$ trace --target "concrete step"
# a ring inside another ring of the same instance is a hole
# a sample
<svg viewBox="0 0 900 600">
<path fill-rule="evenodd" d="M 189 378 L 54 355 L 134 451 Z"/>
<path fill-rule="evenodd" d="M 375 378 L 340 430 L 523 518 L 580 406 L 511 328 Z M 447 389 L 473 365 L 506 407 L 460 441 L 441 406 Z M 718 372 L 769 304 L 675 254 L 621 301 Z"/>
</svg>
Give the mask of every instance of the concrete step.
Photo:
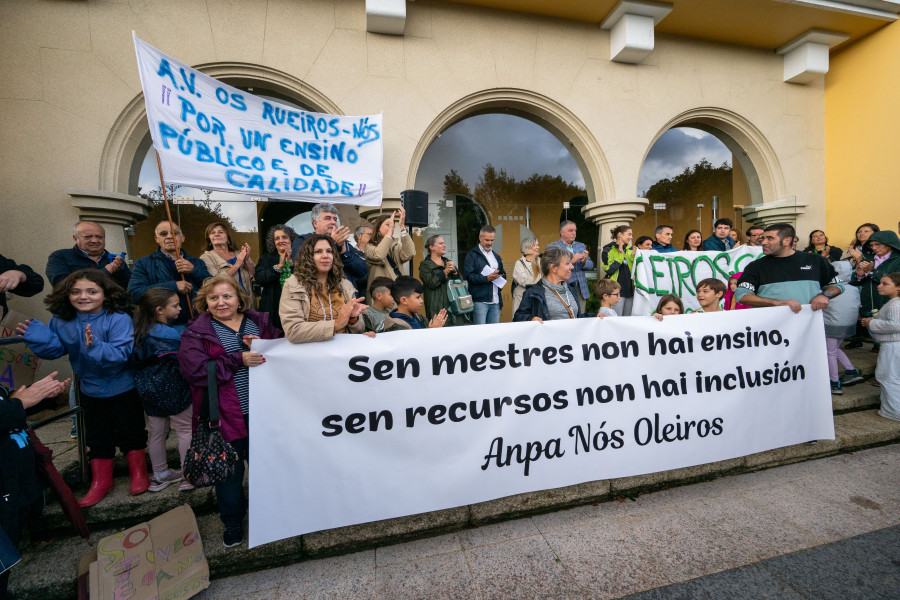
<svg viewBox="0 0 900 600">
<path fill-rule="evenodd" d="M 835 415 L 836 439 L 786 447 L 726 461 L 632 477 L 590 482 L 564 488 L 518 495 L 452 509 L 312 533 L 248 550 L 245 544 L 227 550 L 222 545 L 222 527 L 217 514 L 198 515 L 198 523 L 213 578 L 287 564 L 307 559 L 346 553 L 533 514 L 636 495 L 648 491 L 777 466 L 900 441 L 900 422 L 879 417 L 876 410 L 868 409 Z M 90 549 L 82 539 L 68 535 L 31 545 L 23 554 L 23 562 L 13 570 L 10 586 L 13 598 L 49 600 L 74 597 L 78 558 Z M 96 519 L 115 519 L 132 524 L 146 519 L 146 511 L 136 505 L 145 502 L 156 502 L 155 498 L 115 496 L 116 501 L 103 508 L 103 502 L 97 505 Z M 181 494 L 171 489 L 157 494 L 160 513 L 184 498 L 203 490 Z M 94 532 L 94 539 L 99 539 L 120 529 L 104 527 Z M 202 510 L 209 510 L 205 500 L 200 505 Z"/>
<path fill-rule="evenodd" d="M 843 395 L 832 395 L 832 406 L 835 414 L 840 414 L 857 410 L 861 410 L 868 409 L 873 407 L 877 408 L 880 404 L 880 396 L 881 388 L 875 385 L 875 379 L 868 379 L 864 382 L 847 387 L 843 387 Z"/>
</svg>

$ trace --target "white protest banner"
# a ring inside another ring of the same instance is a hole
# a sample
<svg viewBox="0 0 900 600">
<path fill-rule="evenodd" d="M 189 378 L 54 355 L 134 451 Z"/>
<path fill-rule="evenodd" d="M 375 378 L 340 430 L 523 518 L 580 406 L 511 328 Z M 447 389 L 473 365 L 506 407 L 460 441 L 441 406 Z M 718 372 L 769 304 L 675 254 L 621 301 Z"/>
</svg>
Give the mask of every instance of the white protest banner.
<svg viewBox="0 0 900 600">
<path fill-rule="evenodd" d="M 253 95 L 225 84 L 177 61 L 133 36 L 152 140 L 161 160 L 166 182 L 227 192 L 258 195 L 274 199 L 379 206 L 382 200 L 383 162 L 382 116 L 342 116 L 311 112 Z"/>
<path fill-rule="evenodd" d="M 787 306 L 761 309 L 666 317 L 662 322 L 646 317 L 517 323 L 388 333 L 375 337 L 339 335 L 331 341 L 294 345 L 284 340 L 256 340 L 252 348 L 266 356 L 266 364 L 250 369 L 250 497 L 249 541 L 251 547 L 303 533 L 455 507 L 522 493 L 719 461 L 792 444 L 834 437 L 822 314 L 805 307 L 795 316 Z"/>
<path fill-rule="evenodd" d="M 691 312 L 699 308 L 696 296 L 696 284 L 706 278 L 717 278 L 727 285 L 729 277 L 736 272 L 740 272 L 751 262 L 762 254 L 762 247 L 741 246 L 728 251 L 682 251 L 666 253 L 644 250 L 636 250 L 633 274 L 635 293 L 632 310 L 632 315 L 650 315 L 655 311 L 660 298 L 668 294 L 679 296 L 684 304 L 686 312 Z"/>
</svg>

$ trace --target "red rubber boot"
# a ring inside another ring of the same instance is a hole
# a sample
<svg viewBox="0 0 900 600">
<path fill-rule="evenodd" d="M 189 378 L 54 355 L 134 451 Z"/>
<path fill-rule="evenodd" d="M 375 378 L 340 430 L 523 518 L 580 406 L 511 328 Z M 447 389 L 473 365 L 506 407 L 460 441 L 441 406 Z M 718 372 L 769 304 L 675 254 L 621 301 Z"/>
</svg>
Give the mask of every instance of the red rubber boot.
<svg viewBox="0 0 900 600">
<path fill-rule="evenodd" d="M 134 450 L 127 453 L 126 458 L 129 468 L 131 481 L 130 484 L 130 495 L 138 495 L 145 492 L 149 488 L 150 484 L 147 472 L 145 450 Z"/>
<path fill-rule="evenodd" d="M 92 480 L 90 488 L 87 494 L 78 501 L 79 507 L 88 507 L 94 505 L 104 498 L 113 487 L 113 459 L 91 459 Z"/>
</svg>

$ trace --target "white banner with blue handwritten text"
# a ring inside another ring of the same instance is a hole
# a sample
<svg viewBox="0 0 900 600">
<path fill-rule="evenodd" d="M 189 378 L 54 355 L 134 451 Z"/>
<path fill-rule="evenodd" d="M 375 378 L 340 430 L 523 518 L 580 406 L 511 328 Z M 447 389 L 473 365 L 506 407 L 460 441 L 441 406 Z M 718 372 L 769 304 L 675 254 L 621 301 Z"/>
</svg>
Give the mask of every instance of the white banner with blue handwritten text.
<svg viewBox="0 0 900 600">
<path fill-rule="evenodd" d="M 668 316 L 661 322 L 650 316 L 515 323 L 383 333 L 373 339 L 360 335 L 337 335 L 330 341 L 292 345 L 288 340 L 254 340 L 252 347 L 266 358 L 265 364 L 250 369 L 249 543 L 251 547 L 304 533 L 468 505 L 517 494 L 720 461 L 812 440 L 835 438 L 822 313 L 805 307 L 796 315 L 787 307 Z"/>
<path fill-rule="evenodd" d="M 135 37 L 134 41 L 152 140 L 161 160 L 166 183 L 285 200 L 379 206 L 382 200 L 383 162 L 382 115 L 344 116 L 311 112 L 266 98 L 258 97 L 223 83 L 177 61 Z"/>
</svg>

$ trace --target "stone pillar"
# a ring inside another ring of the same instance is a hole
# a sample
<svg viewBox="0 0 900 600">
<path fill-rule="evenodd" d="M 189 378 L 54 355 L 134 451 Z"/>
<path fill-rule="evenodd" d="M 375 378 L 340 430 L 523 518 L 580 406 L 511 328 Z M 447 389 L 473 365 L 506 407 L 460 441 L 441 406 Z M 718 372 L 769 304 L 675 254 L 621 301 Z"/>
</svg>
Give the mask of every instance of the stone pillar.
<svg viewBox="0 0 900 600">
<path fill-rule="evenodd" d="M 646 198 L 631 198 L 629 199 L 617 199 L 591 203 L 584 207 L 583 214 L 598 226 L 600 230 L 598 244 L 598 248 L 602 248 L 607 243 L 611 242 L 610 230 L 619 225 L 629 225 L 638 216 L 644 213 L 649 203 Z M 597 261 L 599 266 L 599 255 Z"/>
<path fill-rule="evenodd" d="M 79 210 L 79 219 L 97 222 L 106 229 L 106 247 L 111 251 L 117 253 L 123 251 L 128 252 L 129 262 L 133 261 L 124 228 L 131 226 L 137 221 L 146 219 L 151 207 L 149 201 L 143 198 L 110 191 L 77 189 L 66 190 L 71 198 L 72 205 Z"/>
<path fill-rule="evenodd" d="M 776 223 L 788 223 L 796 228 L 798 216 L 804 213 L 807 203 L 798 203 L 795 196 L 748 206 L 742 208 L 742 215 L 745 221 L 763 227 Z"/>
</svg>

